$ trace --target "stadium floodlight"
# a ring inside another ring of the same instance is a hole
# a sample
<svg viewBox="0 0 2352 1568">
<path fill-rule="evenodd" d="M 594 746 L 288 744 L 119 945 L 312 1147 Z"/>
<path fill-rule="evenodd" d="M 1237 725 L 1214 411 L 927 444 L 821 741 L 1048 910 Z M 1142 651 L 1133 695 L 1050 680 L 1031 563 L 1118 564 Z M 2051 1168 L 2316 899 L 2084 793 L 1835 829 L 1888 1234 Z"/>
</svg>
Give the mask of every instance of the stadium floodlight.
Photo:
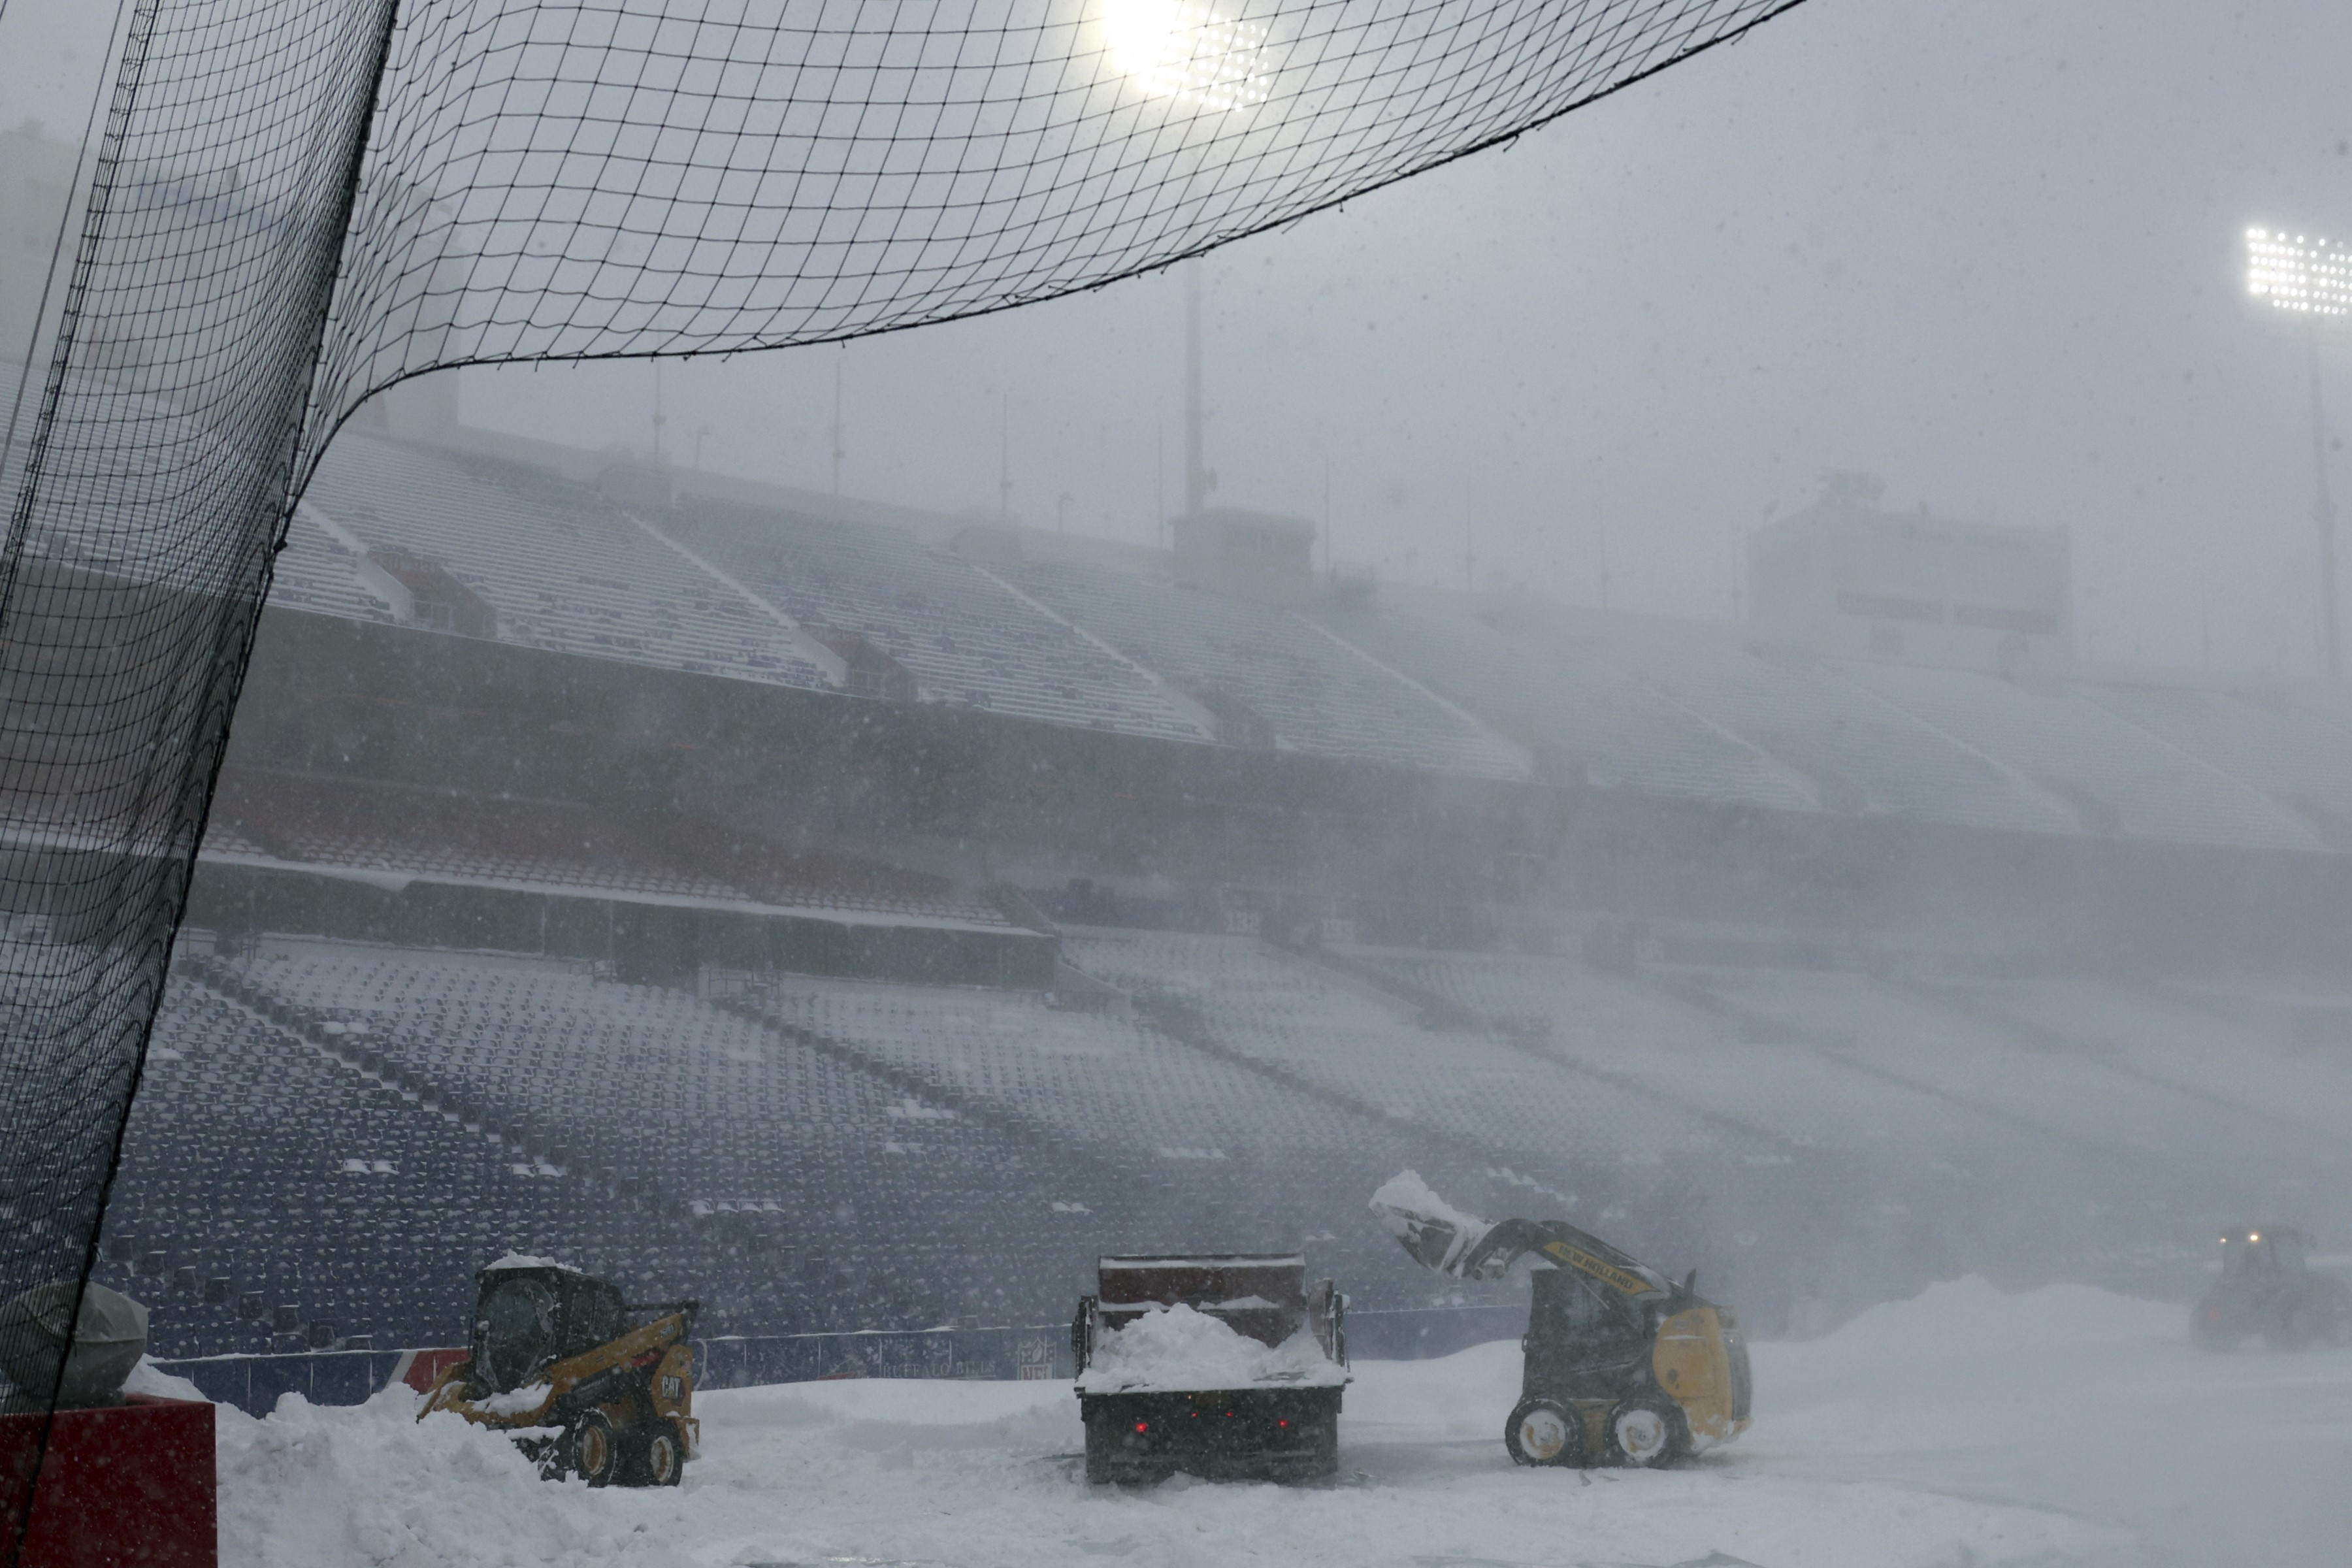
<svg viewBox="0 0 2352 1568">
<path fill-rule="evenodd" d="M 1266 26 L 1231 16 L 1203 0 L 1103 0 L 1101 17 L 1113 65 L 1150 96 L 1170 98 L 1215 110 L 1244 109 L 1263 101 L 1267 95 L 1265 54 Z"/>
<path fill-rule="evenodd" d="M 2341 241 L 2253 227 L 2246 231 L 2248 290 L 2251 295 L 2281 310 L 2317 317 L 2352 316 L 2352 247 Z"/>
<path fill-rule="evenodd" d="M 2337 240 L 2256 226 L 2246 229 L 2248 292 L 2252 297 L 2300 320 L 2311 330 L 2325 321 L 2352 316 L 2352 247 Z M 2342 679 L 2334 509 L 2327 473 L 2328 442 L 2316 332 L 2307 329 L 2310 412 L 2315 468 L 2314 520 L 2319 537 L 2324 660 L 2328 677 Z"/>
</svg>

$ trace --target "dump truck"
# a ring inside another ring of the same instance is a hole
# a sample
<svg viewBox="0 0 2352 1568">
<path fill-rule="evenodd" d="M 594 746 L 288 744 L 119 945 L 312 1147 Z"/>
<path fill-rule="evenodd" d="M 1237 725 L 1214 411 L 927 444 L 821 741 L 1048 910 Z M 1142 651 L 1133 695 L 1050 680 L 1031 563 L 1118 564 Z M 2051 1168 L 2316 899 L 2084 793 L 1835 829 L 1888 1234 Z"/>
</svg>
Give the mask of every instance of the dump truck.
<svg viewBox="0 0 2352 1568">
<path fill-rule="evenodd" d="M 1071 1332 L 1089 1483 L 1154 1480 L 1179 1471 L 1214 1479 L 1310 1480 L 1336 1474 L 1341 1394 L 1349 1380 L 1344 1331 L 1345 1300 L 1328 1279 L 1309 1286 L 1303 1255 L 1127 1255 L 1098 1258 L 1096 1293 L 1081 1298 Z"/>
<path fill-rule="evenodd" d="M 1523 1394 L 1507 1420 L 1504 1443 L 1513 1461 L 1524 1465 L 1660 1467 L 1740 1434 L 1750 1423 L 1752 1383 L 1748 1354 L 1734 1310 L 1697 1296 L 1696 1269 L 1679 1284 L 1589 1233 L 1564 1221 L 1512 1219 L 1489 1224 L 1449 1206 L 1412 1171 L 1384 1184 L 1372 1200 L 1373 1210 L 1415 1260 L 1438 1272 L 1467 1280 L 1499 1280 L 1523 1258 L 1534 1263 L 1529 1321 L 1523 1341 Z"/>
<path fill-rule="evenodd" d="M 2270 1349 L 2301 1349 L 2316 1342 L 2338 1346 L 2352 1339 L 2352 1290 L 2343 1281 L 2312 1270 L 2308 1264 L 2309 1238 L 2298 1229 L 2283 1226 L 2247 1226 L 2221 1231 L 2221 1278 L 2191 1311 L 2191 1338 L 2199 1348 L 2216 1351 L 2234 1350 L 2250 1335 L 2259 1334 Z"/>
<path fill-rule="evenodd" d="M 699 1426 L 691 1411 L 696 1373 L 690 1338 L 699 1304 L 690 1300 L 630 1304 L 614 1285 L 549 1258 L 509 1254 L 479 1271 L 468 1356 L 446 1367 L 427 1393 L 418 1418 L 446 1410 L 478 1425 L 508 1431 L 549 1479 L 576 1477 L 592 1485 L 673 1486 L 698 1450 Z"/>
</svg>

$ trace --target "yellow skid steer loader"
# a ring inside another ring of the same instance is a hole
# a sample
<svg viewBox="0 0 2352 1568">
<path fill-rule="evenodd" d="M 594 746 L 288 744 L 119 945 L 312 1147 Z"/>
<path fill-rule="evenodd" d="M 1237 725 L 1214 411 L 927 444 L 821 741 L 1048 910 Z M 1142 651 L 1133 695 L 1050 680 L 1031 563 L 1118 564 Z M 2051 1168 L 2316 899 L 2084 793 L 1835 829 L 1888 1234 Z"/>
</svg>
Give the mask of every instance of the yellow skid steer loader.
<svg viewBox="0 0 2352 1568">
<path fill-rule="evenodd" d="M 690 1412 L 695 1378 L 691 1332 L 698 1303 L 686 1301 L 630 1305 L 611 1284 L 546 1258 L 509 1256 L 480 1271 L 469 1359 L 448 1365 L 429 1391 L 418 1417 L 446 1410 L 474 1423 L 508 1431 L 549 1479 L 577 1476 L 592 1485 L 677 1485 L 686 1462 L 698 1453 L 699 1426 Z"/>
<path fill-rule="evenodd" d="M 1489 1224 L 1450 1207 L 1410 1171 L 1382 1185 L 1371 1206 L 1416 1262 L 1463 1279 L 1498 1280 L 1523 1257 L 1535 1261 L 1531 1312 L 1523 1347 L 1523 1392 L 1507 1424 L 1504 1442 L 1514 1461 L 1524 1465 L 1578 1466 L 1602 1462 L 1647 1468 L 1664 1466 L 1705 1447 L 1735 1437 L 1750 1424 L 1751 1380 L 1748 1353 L 1733 1310 L 1697 1296 L 1695 1273 L 1678 1285 L 1614 1247 L 1565 1222 L 1514 1219 Z"/>
</svg>

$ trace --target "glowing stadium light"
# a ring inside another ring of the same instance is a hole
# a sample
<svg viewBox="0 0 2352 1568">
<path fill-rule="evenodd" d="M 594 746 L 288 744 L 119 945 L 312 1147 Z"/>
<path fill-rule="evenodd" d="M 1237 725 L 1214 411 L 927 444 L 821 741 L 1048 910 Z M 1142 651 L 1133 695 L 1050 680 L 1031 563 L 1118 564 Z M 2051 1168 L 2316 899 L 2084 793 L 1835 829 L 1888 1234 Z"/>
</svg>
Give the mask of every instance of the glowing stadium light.
<svg viewBox="0 0 2352 1568">
<path fill-rule="evenodd" d="M 2315 476 L 2314 518 L 2320 547 L 2321 643 L 2325 668 L 2331 679 L 2343 679 L 2336 545 L 2335 508 L 2330 489 L 2328 468 L 2329 441 L 2323 393 L 2317 328 L 2322 322 L 2352 315 L 2352 247 L 2339 241 L 2255 226 L 2246 229 L 2248 293 L 2253 298 L 2305 321 L 2309 359 L 2309 395 Z"/>
<path fill-rule="evenodd" d="M 2337 317 L 2352 315 L 2352 247 L 2340 241 L 2253 227 L 2246 230 L 2248 293 L 2280 310 L 2311 316 Z"/>
<path fill-rule="evenodd" d="M 1268 31 L 1263 25 L 1230 17 L 1203 0 L 1103 0 L 1101 16 L 1113 65 L 1151 96 L 1171 98 L 1213 110 L 1244 109 L 1266 98 L 1265 47 Z"/>
</svg>

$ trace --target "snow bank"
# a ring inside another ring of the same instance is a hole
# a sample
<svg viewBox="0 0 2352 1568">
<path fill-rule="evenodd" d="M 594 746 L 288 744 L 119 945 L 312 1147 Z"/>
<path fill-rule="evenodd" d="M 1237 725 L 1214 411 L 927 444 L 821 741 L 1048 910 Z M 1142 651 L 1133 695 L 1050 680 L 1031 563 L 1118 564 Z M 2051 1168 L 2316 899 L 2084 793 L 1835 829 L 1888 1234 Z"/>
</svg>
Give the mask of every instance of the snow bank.
<svg viewBox="0 0 2352 1568">
<path fill-rule="evenodd" d="M 150 1358 L 142 1355 L 125 1381 L 123 1392 L 154 1397 L 206 1402 L 206 1397 L 194 1383 L 184 1378 L 162 1372 Z"/>
<path fill-rule="evenodd" d="M 1349 1381 L 1347 1370 L 1328 1358 L 1311 1333 L 1302 1329 L 1279 1346 L 1270 1347 L 1242 1334 L 1218 1318 L 1182 1303 L 1146 1311 L 1126 1326 L 1101 1336 L 1077 1385 L 1080 1393 L 1178 1392 L 1234 1389 L 1270 1384 L 1301 1386 L 1341 1386 Z"/>
<path fill-rule="evenodd" d="M 2179 1307 L 2119 1296 L 2086 1286 L 2057 1285 L 2008 1294 L 1978 1275 L 1931 1285 L 1917 1297 L 1867 1308 L 1829 1336 L 1843 1353 L 1854 1353 L 1898 1348 L 1921 1354 L 1974 1356 L 2010 1350 L 2112 1344 L 2120 1337 L 2153 1334 L 2178 1341 L 2185 1334 L 2186 1312 Z"/>
<path fill-rule="evenodd" d="M 1403 1568 L 1417 1564 L 1661 1564 L 1727 1560 L 1774 1568 L 2147 1568 L 2157 1562 L 2334 1568 L 2352 1531 L 2352 1351 L 2212 1357 L 2189 1348 L 2179 1310 L 2073 1287 L 2007 1295 L 1966 1279 L 1867 1312 L 1823 1340 L 1756 1345 L 1757 1426 L 1740 1441 L 1668 1472 L 1534 1470 L 1512 1466 L 1499 1437 L 1519 1383 L 1517 1346 L 1490 1343 L 1449 1358 L 1358 1367 L 1340 1433 L 1342 1481 L 1330 1489 L 1173 1483 L 1156 1488 L 1088 1489 L 1082 1478 L 1078 1407 L 1066 1384 L 864 1379 L 698 1394 L 705 1449 L 677 1489 L 601 1490 L 541 1481 L 505 1439 L 446 1415 L 415 1423 L 416 1396 L 402 1387 L 357 1408 L 317 1408 L 289 1397 L 267 1422 L 218 1410 L 223 1568 L 525 1568 L 579 1563 L 667 1568 L 857 1562 L 979 1568 Z M 1231 1354 L 1239 1337 L 1204 1313 L 1172 1311 L 1144 1318 L 1128 1352 L 1194 1335 Z M 1244 1356 L 1280 1354 L 1242 1341 Z"/>
<path fill-rule="evenodd" d="M 592 1491 L 583 1482 L 545 1482 L 508 1437 L 444 1414 L 417 1422 L 418 1395 L 396 1384 L 358 1407 L 320 1407 L 289 1394 L 268 1419 L 257 1421 L 226 1405 L 215 1408 L 221 1562 L 237 1568 L 503 1568 L 593 1562 L 634 1568 L 681 1568 L 694 1560 L 677 1549 L 683 1510 L 674 1491 Z"/>
</svg>

